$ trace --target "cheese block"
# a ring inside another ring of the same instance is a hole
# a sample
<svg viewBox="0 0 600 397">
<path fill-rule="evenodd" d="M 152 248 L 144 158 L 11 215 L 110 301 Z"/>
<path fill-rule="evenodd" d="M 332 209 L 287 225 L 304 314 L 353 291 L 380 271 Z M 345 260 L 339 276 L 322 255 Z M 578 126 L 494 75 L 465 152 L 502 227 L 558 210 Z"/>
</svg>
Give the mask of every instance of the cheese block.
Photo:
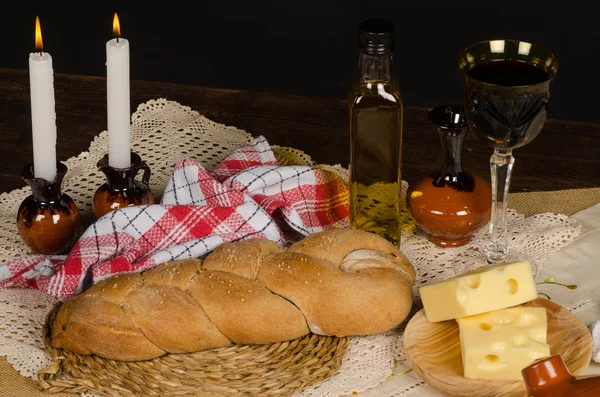
<svg viewBox="0 0 600 397">
<path fill-rule="evenodd" d="M 550 355 L 550 346 L 546 343 L 547 329 L 547 317 L 545 308 L 535 307 L 515 307 L 457 319 L 459 327 L 462 359 L 465 378 L 476 380 L 522 380 L 521 370 L 536 360 Z"/>
<path fill-rule="evenodd" d="M 436 283 L 425 286 L 420 288 L 420 294 L 427 319 L 431 322 L 435 322 L 459 318 L 491 311 L 521 304 L 534 299 L 538 296 L 529 261 L 506 263 L 482 267 L 473 271 Z"/>
</svg>

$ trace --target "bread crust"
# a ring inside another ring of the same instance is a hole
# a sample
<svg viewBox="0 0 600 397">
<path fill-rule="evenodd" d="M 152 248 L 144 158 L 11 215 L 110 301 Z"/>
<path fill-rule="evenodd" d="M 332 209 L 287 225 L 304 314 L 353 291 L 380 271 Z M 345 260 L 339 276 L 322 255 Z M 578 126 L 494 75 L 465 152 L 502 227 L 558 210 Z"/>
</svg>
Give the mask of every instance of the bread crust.
<svg viewBox="0 0 600 397">
<path fill-rule="evenodd" d="M 202 264 L 202 268 L 206 270 L 215 270 L 233 273 L 249 279 L 255 279 L 261 264 L 264 257 L 284 251 L 276 243 L 270 240 L 262 239 L 250 239 L 240 243 L 225 243 L 216 248 L 206 259 Z"/>
<path fill-rule="evenodd" d="M 261 344 L 278 342 L 297 338 L 307 334 L 309 330 L 302 312 L 295 306 L 280 296 L 274 294 L 258 282 L 232 273 L 215 271 L 204 271 L 193 280 L 188 292 L 200 305 L 214 323 L 218 325 L 219 330 L 232 341 L 239 344 Z"/>
<path fill-rule="evenodd" d="M 336 230 L 314 234 L 284 250 L 272 241 L 257 239 L 224 244 L 215 250 L 204 260 L 182 260 L 164 264 L 142 273 L 125 274 L 101 281 L 83 293 L 65 302 L 56 315 L 52 329 L 52 346 L 87 355 L 94 354 L 114 360 L 147 360 L 168 353 L 184 353 L 225 346 L 232 343 L 247 344 L 264 344 L 294 339 L 312 332 L 317 334 L 341 336 L 373 334 L 388 331 L 401 323 L 410 312 L 415 272 L 409 261 L 398 249 L 381 237 L 366 232 L 350 230 Z"/>
<path fill-rule="evenodd" d="M 412 308 L 412 281 L 395 267 L 385 267 L 365 268 L 358 271 L 347 272 L 327 260 L 297 252 L 288 252 L 265 258 L 259 273 L 258 280 L 270 290 L 294 303 L 303 313 L 311 331 L 316 334 L 341 336 L 374 334 L 387 331 L 401 323 Z"/>
</svg>

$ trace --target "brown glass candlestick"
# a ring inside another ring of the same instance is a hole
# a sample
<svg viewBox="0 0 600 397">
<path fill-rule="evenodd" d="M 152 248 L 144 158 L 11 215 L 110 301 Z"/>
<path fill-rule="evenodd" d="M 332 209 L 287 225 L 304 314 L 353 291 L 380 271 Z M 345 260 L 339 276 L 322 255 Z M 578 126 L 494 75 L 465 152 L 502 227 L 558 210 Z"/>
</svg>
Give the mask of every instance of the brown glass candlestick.
<svg viewBox="0 0 600 397">
<path fill-rule="evenodd" d="M 108 155 L 105 155 L 97 164 L 98 168 L 106 175 L 107 182 L 101 186 L 96 192 L 93 199 L 93 211 L 96 217 L 98 218 L 114 210 L 130 206 L 149 204 L 154 204 L 154 199 L 149 186 L 149 182 L 151 171 L 148 165 L 142 160 L 140 156 L 132 152 L 131 155 L 131 166 L 127 168 L 115 168 L 110 166 L 108 160 Z M 142 182 L 135 179 L 137 173 L 143 169 Z"/>
<path fill-rule="evenodd" d="M 546 358 L 540 359 L 521 371 L 524 379 L 527 390 L 527 396 L 534 397 L 596 397 L 600 396 L 600 376 L 596 376 L 574 377 L 569 371 L 560 355 L 556 355 Z"/>
<path fill-rule="evenodd" d="M 80 221 L 79 211 L 75 203 L 68 195 L 61 193 L 61 184 L 68 168 L 62 163 L 57 163 L 57 174 L 53 182 L 42 178 L 36 178 L 33 173 L 33 163 L 26 166 L 22 169 L 21 178 L 31 187 L 32 193 L 20 205 L 17 215 L 17 224 L 19 233 L 24 242 L 34 251 L 41 254 L 58 254 L 67 252 L 75 241 Z"/>
</svg>

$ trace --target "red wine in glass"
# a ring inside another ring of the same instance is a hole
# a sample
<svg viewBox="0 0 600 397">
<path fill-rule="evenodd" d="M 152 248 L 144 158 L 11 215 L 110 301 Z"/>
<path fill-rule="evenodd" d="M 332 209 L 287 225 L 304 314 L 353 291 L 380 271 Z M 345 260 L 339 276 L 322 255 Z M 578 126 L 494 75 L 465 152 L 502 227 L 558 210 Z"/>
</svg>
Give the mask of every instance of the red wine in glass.
<svg viewBox="0 0 600 397">
<path fill-rule="evenodd" d="M 529 63 L 523 61 L 505 60 L 493 60 L 476 66 L 467 72 L 467 76 L 479 83 L 477 89 L 473 89 L 470 96 L 467 96 L 467 106 L 471 129 L 479 139 L 492 145 L 513 149 L 524 145 L 536 137 L 542 129 L 546 119 L 546 110 L 549 98 L 549 85 L 541 84 L 550 81 L 548 72 Z M 539 84 L 543 87 L 531 88 Z"/>
</svg>

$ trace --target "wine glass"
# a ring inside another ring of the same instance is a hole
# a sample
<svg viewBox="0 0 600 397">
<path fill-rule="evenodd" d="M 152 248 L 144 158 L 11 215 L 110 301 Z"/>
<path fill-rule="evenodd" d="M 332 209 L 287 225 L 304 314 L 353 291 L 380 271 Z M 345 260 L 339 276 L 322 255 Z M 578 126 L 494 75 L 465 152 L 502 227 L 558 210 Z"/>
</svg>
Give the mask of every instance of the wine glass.
<svg viewBox="0 0 600 397">
<path fill-rule="evenodd" d="M 492 40 L 476 43 L 463 50 L 459 58 L 459 67 L 464 77 L 465 93 L 465 108 L 469 126 L 477 138 L 493 147 L 494 152 L 490 159 L 492 190 L 492 209 L 489 233 L 490 241 L 483 248 L 488 264 L 504 262 L 508 249 L 506 222 L 508 191 L 514 162 L 513 149 L 526 145 L 540 133 L 546 120 L 546 110 L 550 95 L 550 85 L 558 71 L 558 61 L 552 53 L 541 47 L 527 42 L 514 40 Z"/>
</svg>

